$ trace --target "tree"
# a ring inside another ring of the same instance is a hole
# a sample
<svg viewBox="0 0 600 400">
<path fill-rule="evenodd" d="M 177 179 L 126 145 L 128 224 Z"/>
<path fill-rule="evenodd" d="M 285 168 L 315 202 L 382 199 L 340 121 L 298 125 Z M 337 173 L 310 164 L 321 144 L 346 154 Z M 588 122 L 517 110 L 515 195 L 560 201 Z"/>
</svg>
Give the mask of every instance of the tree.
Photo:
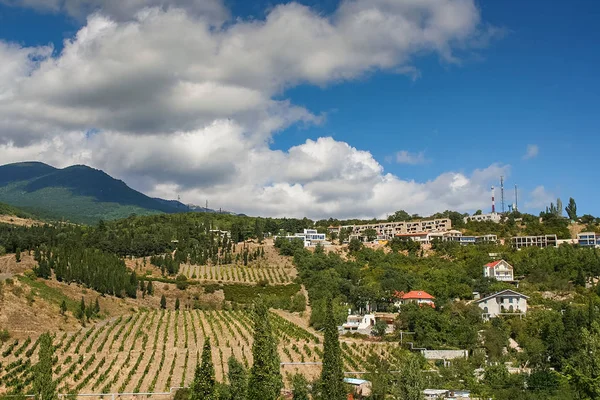
<svg viewBox="0 0 600 400">
<path fill-rule="evenodd" d="M 179 274 L 176 278 L 176 287 L 180 290 L 185 290 L 188 286 L 187 278 L 185 275 L 181 274 Z"/>
<path fill-rule="evenodd" d="M 17 263 L 20 263 L 21 261 L 21 252 L 20 248 L 17 248 L 15 252 L 15 258 Z"/>
<path fill-rule="evenodd" d="M 569 360 L 565 369 L 566 374 L 569 381 L 579 394 L 579 398 L 586 399 L 596 399 L 600 398 L 600 361 L 598 356 L 600 353 L 600 323 L 594 322 L 590 330 L 582 328 L 582 345 L 578 352 Z"/>
<path fill-rule="evenodd" d="M 292 386 L 293 400 L 309 400 L 308 383 L 303 374 L 297 373 L 292 376 L 291 381 Z"/>
<path fill-rule="evenodd" d="M 565 208 L 565 210 L 569 218 L 569 219 L 574 221 L 577 220 L 577 208 L 575 200 L 571 197 L 568 204 Z"/>
<path fill-rule="evenodd" d="M 330 400 L 344 400 L 346 397 L 346 392 L 343 380 L 343 365 L 341 355 L 338 332 L 334 314 L 332 300 L 327 300 L 326 316 L 324 332 L 324 338 L 323 363 L 320 381 L 320 398 Z"/>
<path fill-rule="evenodd" d="M 483 210 L 479 209 L 474 213 L 475 216 L 482 215 L 482 211 Z"/>
<path fill-rule="evenodd" d="M 254 342 L 252 347 L 253 361 L 248 382 L 248 400 L 274 400 L 278 398 L 283 385 L 282 377 L 280 371 L 280 361 L 277 349 L 277 342 L 272 332 L 269 316 L 269 312 L 265 304 L 259 300 L 254 307 L 253 320 L 254 332 L 253 336 Z"/>
<path fill-rule="evenodd" d="M 98 298 L 96 298 L 94 306 L 94 314 L 97 315 L 100 313 L 100 307 Z"/>
<path fill-rule="evenodd" d="M 348 248 L 350 252 L 356 252 L 360 251 L 363 247 L 363 245 L 361 241 L 356 238 L 352 238 L 349 243 Z"/>
<path fill-rule="evenodd" d="M 161 297 L 160 301 L 160 305 L 161 309 L 166 309 L 166 298 L 163 293 L 163 295 Z"/>
<path fill-rule="evenodd" d="M 210 342 L 209 338 L 205 338 L 205 340 L 201 357 L 201 365 L 197 364 L 193 381 L 190 387 L 191 393 L 190 400 L 213 400 L 215 392 L 215 373 L 212 359 Z"/>
<path fill-rule="evenodd" d="M 52 346 L 52 338 L 49 333 L 43 333 L 39 339 L 39 360 L 34 369 L 33 391 L 37 395 L 39 399 L 48 400 L 52 400 L 57 399 L 56 386 L 55 382 L 52 379 L 52 371 L 54 350 Z"/>
<path fill-rule="evenodd" d="M 60 306 L 60 314 L 64 316 L 67 310 L 67 305 L 65 300 L 63 300 Z"/>
<path fill-rule="evenodd" d="M 375 240 L 377 237 L 377 232 L 375 229 L 371 228 L 367 229 L 366 228 L 363 232 L 363 237 L 364 235 L 367 239 L 367 241 L 371 242 Z"/>
<path fill-rule="evenodd" d="M 387 323 L 384 321 L 380 320 L 375 323 L 375 324 L 372 329 L 371 334 L 379 337 L 383 337 L 385 335 L 387 327 Z"/>
<path fill-rule="evenodd" d="M 421 400 L 423 397 L 423 391 L 425 387 L 425 383 L 421 368 L 420 362 L 417 356 L 409 354 L 404 362 L 400 363 L 399 370 L 400 371 L 397 375 L 397 381 L 392 390 L 392 394 L 397 398 L 405 400 Z"/>
<path fill-rule="evenodd" d="M 175 305 L 175 310 L 179 310 L 180 308 L 180 302 L 179 298 L 176 298 Z"/>
<path fill-rule="evenodd" d="M 76 317 L 81 320 L 84 321 L 86 309 L 85 298 L 82 296 L 79 309 L 78 309 Z"/>
<path fill-rule="evenodd" d="M 391 366 L 388 360 L 381 357 L 377 354 L 373 353 L 368 356 L 367 373 L 366 379 L 371 382 L 371 398 L 374 400 L 382 400 L 386 399 L 392 385 L 393 377 L 391 373 Z"/>
<path fill-rule="evenodd" d="M 245 400 L 247 397 L 247 387 L 248 381 L 247 372 L 243 364 L 241 363 L 232 355 L 228 360 L 228 377 L 230 384 L 230 400 Z"/>
<path fill-rule="evenodd" d="M 154 291 L 153 293 L 153 288 L 152 281 L 148 281 L 148 283 L 146 287 L 146 291 L 149 295 L 153 295 Z"/>
</svg>

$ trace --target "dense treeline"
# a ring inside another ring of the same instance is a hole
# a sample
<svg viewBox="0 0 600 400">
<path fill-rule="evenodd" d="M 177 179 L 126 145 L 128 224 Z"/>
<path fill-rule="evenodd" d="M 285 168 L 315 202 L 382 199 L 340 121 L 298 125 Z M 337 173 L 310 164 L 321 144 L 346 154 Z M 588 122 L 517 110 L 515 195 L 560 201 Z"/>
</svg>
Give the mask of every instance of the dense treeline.
<svg viewBox="0 0 600 400">
<path fill-rule="evenodd" d="M 96 249 L 59 246 L 47 250 L 35 248 L 34 255 L 38 264 L 34 271 L 38 277 L 49 278 L 52 270 L 59 282 L 83 284 L 103 294 L 108 294 L 122 297 L 126 295 L 130 297 L 136 297 L 138 282 L 135 273 L 128 270 L 123 260 L 114 254 L 108 254 Z"/>
</svg>

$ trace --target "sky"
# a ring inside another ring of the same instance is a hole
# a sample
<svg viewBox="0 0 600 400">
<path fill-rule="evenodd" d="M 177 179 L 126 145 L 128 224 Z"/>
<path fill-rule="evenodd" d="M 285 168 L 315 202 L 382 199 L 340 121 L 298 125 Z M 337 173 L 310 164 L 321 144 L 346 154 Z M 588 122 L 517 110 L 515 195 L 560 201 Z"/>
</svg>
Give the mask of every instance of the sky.
<svg viewBox="0 0 600 400">
<path fill-rule="evenodd" d="M 447 209 L 468 212 L 491 210 L 491 185 L 498 187 L 504 176 L 506 204 L 514 203 L 514 184 L 519 186 L 519 209 L 537 214 L 559 196 L 565 205 L 571 196 L 577 201 L 578 213 L 600 215 L 595 162 L 600 143 L 600 24 L 600 2 L 579 0 L 569 2 L 442 0 L 305 0 L 297 2 L 213 0 L 0 0 L 0 164 L 36 160 L 60 167 L 81 163 L 103 170 L 148 195 L 202 204 L 252 215 L 322 218 L 383 218 L 399 209 L 426 216 Z M 499 210 L 500 190 L 495 190 Z"/>
</svg>

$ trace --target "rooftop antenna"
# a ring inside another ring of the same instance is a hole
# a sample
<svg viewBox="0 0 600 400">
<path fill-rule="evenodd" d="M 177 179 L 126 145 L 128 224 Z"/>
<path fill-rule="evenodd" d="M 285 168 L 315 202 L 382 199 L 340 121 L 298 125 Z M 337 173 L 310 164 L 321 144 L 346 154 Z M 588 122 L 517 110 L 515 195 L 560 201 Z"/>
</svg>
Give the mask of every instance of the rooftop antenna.
<svg viewBox="0 0 600 400">
<path fill-rule="evenodd" d="M 501 191 L 501 203 L 502 213 L 506 212 L 505 211 L 504 193 L 504 185 L 503 176 L 500 177 Z"/>
<path fill-rule="evenodd" d="M 514 187 L 515 193 L 515 200 L 514 211 L 518 211 L 518 193 L 517 184 L 515 184 L 515 189 Z"/>
<path fill-rule="evenodd" d="M 495 213 L 495 190 L 494 186 L 491 187 L 492 195 L 492 213 Z"/>
</svg>

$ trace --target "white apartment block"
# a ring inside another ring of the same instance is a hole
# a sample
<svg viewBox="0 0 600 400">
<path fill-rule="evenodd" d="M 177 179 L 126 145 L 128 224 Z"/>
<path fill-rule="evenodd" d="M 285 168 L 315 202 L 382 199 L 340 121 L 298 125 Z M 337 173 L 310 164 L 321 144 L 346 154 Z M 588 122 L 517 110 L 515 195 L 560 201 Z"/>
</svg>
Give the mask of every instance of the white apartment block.
<svg viewBox="0 0 600 400">
<path fill-rule="evenodd" d="M 481 222 L 486 221 L 491 221 L 495 223 L 500 223 L 502 218 L 501 214 L 497 213 L 494 212 L 494 213 L 475 215 L 464 217 L 464 223 L 471 221 Z"/>
<path fill-rule="evenodd" d="M 292 236 L 285 236 L 286 239 L 290 240 L 299 239 L 303 240 L 305 247 L 313 246 L 317 244 L 326 244 L 326 235 L 318 232 L 314 229 L 304 229 L 302 233 L 297 233 Z"/>
<path fill-rule="evenodd" d="M 520 249 L 526 247 L 538 247 L 542 248 L 551 247 L 557 247 L 557 235 L 541 235 L 539 236 L 520 236 L 512 237 L 511 240 L 512 245 L 517 249 Z"/>
<path fill-rule="evenodd" d="M 373 229 L 377 232 L 377 239 L 382 240 L 389 240 L 399 234 L 437 232 L 443 232 L 451 229 L 451 220 L 447 218 L 441 219 L 426 220 L 414 221 L 388 222 L 382 222 L 373 224 L 338 226 L 330 226 L 328 229 L 330 233 L 334 232 L 339 233 L 343 229 L 350 229 L 350 238 L 358 238 L 364 241 L 364 230 Z"/>
</svg>

